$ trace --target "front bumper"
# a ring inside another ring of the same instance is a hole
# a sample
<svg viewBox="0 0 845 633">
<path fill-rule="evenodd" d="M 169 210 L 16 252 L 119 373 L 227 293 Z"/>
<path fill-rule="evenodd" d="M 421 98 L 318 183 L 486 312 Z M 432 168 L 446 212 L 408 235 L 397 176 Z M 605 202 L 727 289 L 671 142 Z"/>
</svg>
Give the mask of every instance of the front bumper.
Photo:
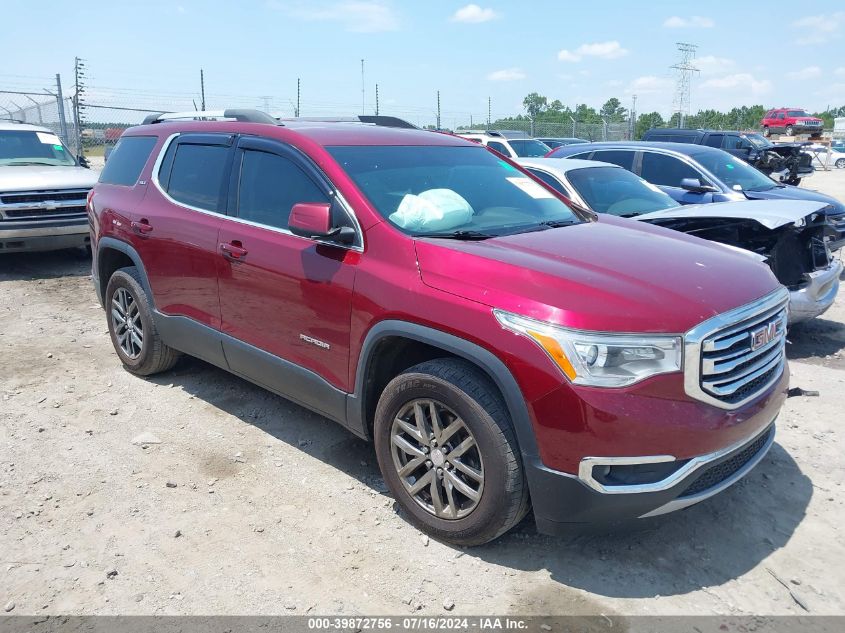
<svg viewBox="0 0 845 633">
<path fill-rule="evenodd" d="M 723 449 L 688 460 L 680 460 L 670 465 L 671 473 L 659 480 L 647 483 L 604 486 L 592 478 L 591 474 L 598 467 L 611 463 L 614 458 L 599 460 L 588 458 L 584 460 L 577 476 L 548 469 L 538 461 L 528 465 L 527 469 L 538 530 L 543 533 L 555 535 L 590 529 L 612 528 L 685 508 L 710 498 L 734 484 L 751 471 L 766 455 L 774 440 L 775 424 L 773 420 L 769 425 L 751 437 Z M 620 458 L 625 465 L 654 463 L 655 457 L 629 458 Z"/>
<path fill-rule="evenodd" d="M 0 253 L 15 252 L 56 250 L 86 246 L 90 244 L 90 232 L 87 218 L 32 222 L 12 222 L 6 221 L 0 224 Z"/>
<path fill-rule="evenodd" d="M 821 315 L 834 303 L 839 289 L 840 277 L 843 273 L 843 265 L 841 261 L 835 260 L 825 269 L 807 274 L 808 284 L 798 290 L 790 291 L 790 296 L 788 312 L 788 321 L 790 325 L 806 321 Z"/>
</svg>

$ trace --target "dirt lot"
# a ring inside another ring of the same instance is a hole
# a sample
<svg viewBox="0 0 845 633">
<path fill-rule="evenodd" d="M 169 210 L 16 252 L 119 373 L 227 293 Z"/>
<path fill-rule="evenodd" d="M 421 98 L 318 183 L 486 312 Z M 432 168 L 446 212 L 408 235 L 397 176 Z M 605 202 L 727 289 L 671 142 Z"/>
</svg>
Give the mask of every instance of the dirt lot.
<svg viewBox="0 0 845 633">
<path fill-rule="evenodd" d="M 792 385 L 820 392 L 819 397 L 791 397 L 780 419 L 777 441 L 768 457 L 744 481 L 708 502 L 663 519 L 647 531 L 609 536 L 553 538 L 537 535 L 530 520 L 492 545 L 461 551 L 424 538 L 401 517 L 386 492 L 369 447 L 332 423 L 200 361 L 183 360 L 173 371 L 147 381 L 123 372 L 113 352 L 88 274 L 88 262 L 71 253 L 0 257 L 0 606 L 13 613 L 39 614 L 369 614 L 446 613 L 444 604 L 463 614 L 797 614 L 845 614 L 845 556 L 842 423 L 845 400 L 845 293 L 826 316 L 790 334 Z M 816 176 L 809 185 L 845 196 L 845 170 Z M 143 433 L 150 445 L 132 443 Z"/>
</svg>

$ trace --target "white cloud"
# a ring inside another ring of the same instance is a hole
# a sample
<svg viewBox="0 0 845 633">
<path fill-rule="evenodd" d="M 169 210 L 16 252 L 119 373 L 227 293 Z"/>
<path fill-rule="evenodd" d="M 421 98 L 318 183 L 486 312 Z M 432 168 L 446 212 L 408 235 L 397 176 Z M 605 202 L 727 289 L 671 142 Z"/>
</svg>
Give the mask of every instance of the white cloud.
<svg viewBox="0 0 845 633">
<path fill-rule="evenodd" d="M 501 16 L 491 8 L 483 8 L 476 4 L 469 4 L 455 11 L 450 21 L 469 23 L 481 23 L 493 20 Z"/>
<path fill-rule="evenodd" d="M 715 26 L 714 20 L 710 18 L 701 16 L 692 16 L 688 18 L 673 16 L 666 19 L 663 24 L 664 28 L 711 28 Z"/>
<path fill-rule="evenodd" d="M 821 69 L 817 66 L 810 66 L 800 70 L 786 73 L 786 78 L 794 80 L 805 80 L 820 77 L 822 73 Z"/>
<path fill-rule="evenodd" d="M 823 14 L 806 16 L 791 23 L 794 28 L 811 32 L 797 39 L 796 43 L 800 45 L 817 45 L 839 37 L 838 32 L 845 24 L 845 11 L 840 11 L 830 14 Z"/>
<path fill-rule="evenodd" d="M 592 57 L 604 59 L 616 59 L 628 55 L 629 51 L 621 46 L 618 41 L 609 41 L 607 42 L 583 44 L 574 51 L 563 49 L 558 52 L 558 60 L 568 62 L 578 62 L 585 57 Z"/>
<path fill-rule="evenodd" d="M 491 81 L 512 81 L 524 79 L 526 76 L 524 72 L 519 68 L 510 68 L 495 71 L 488 74 L 487 79 Z"/>
<path fill-rule="evenodd" d="M 639 77 L 633 80 L 624 91 L 630 94 L 640 94 L 657 93 L 662 92 L 667 93 L 672 90 L 674 83 L 670 78 L 650 75 Z"/>
<path fill-rule="evenodd" d="M 845 76 L 845 66 L 835 69 L 834 74 L 841 76 Z"/>
<path fill-rule="evenodd" d="M 704 74 L 719 73 L 723 73 L 729 70 L 735 66 L 735 61 L 731 59 L 718 57 L 710 55 L 693 59 L 693 65 L 697 67 Z"/>
<path fill-rule="evenodd" d="M 271 0 L 269 7 L 287 11 L 291 16 L 308 21 L 335 22 L 341 24 L 346 31 L 366 33 L 393 31 L 399 29 L 399 19 L 390 6 L 380 0 L 342 0 L 338 2 L 313 4 L 299 3 L 294 6 L 285 5 L 275 0 Z"/>
<path fill-rule="evenodd" d="M 769 80 L 759 79 L 748 73 L 736 73 L 716 78 L 712 78 L 702 83 L 700 87 L 703 89 L 726 90 L 740 89 L 750 91 L 754 96 L 766 94 L 771 91 L 772 85 Z"/>
</svg>

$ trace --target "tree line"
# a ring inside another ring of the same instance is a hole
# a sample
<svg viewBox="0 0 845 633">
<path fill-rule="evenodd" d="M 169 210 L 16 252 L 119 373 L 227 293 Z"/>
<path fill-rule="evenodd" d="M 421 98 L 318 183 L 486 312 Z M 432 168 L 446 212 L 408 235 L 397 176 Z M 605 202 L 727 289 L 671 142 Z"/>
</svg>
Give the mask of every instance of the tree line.
<svg viewBox="0 0 845 633">
<path fill-rule="evenodd" d="M 611 96 L 599 109 L 583 104 L 577 104 L 574 109 L 567 106 L 557 99 L 551 101 L 545 96 L 533 91 L 523 99 L 523 107 L 526 114 L 498 119 L 491 126 L 501 128 L 509 123 L 534 121 L 535 125 L 540 123 L 559 124 L 570 124 L 573 118 L 578 123 L 590 124 L 629 122 L 629 110 L 621 105 L 620 99 Z M 761 105 L 747 106 L 735 107 L 728 111 L 720 111 L 713 109 L 701 110 L 686 117 L 684 126 L 688 128 L 700 128 L 746 130 L 759 130 L 760 121 L 767 110 L 772 108 Z M 639 113 L 634 126 L 634 138 L 640 139 L 648 129 L 659 127 L 679 127 L 679 116 L 676 112 L 667 120 L 658 112 Z M 832 129 L 834 117 L 845 116 L 845 105 L 812 114 L 823 120 L 825 129 Z"/>
</svg>

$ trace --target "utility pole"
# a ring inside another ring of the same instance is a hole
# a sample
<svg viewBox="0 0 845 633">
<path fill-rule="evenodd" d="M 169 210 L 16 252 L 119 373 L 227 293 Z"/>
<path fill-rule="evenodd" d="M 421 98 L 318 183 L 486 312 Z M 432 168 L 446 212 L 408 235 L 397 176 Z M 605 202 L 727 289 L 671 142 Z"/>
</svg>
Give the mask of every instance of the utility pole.
<svg viewBox="0 0 845 633">
<path fill-rule="evenodd" d="M 82 100 L 82 96 L 84 92 L 84 71 L 85 65 L 83 60 L 75 56 L 75 84 L 74 107 L 74 117 L 76 132 L 76 151 L 78 155 L 83 155 L 82 142 L 82 110 L 84 106 Z"/>
<path fill-rule="evenodd" d="M 57 91 L 56 95 L 60 129 L 63 141 L 69 145 L 69 142 L 67 128 L 67 124 L 65 116 L 64 104 L 60 74 L 56 73 L 56 87 Z"/>
<path fill-rule="evenodd" d="M 440 92 L 438 89 L 437 94 L 437 112 L 436 129 L 439 130 L 441 129 L 441 124 L 440 101 Z"/>
<path fill-rule="evenodd" d="M 301 81 L 299 77 L 297 80 L 297 99 L 295 113 L 295 117 L 299 118 L 300 114 L 300 107 L 301 85 Z"/>
<path fill-rule="evenodd" d="M 488 96 L 488 102 L 487 123 L 488 130 L 491 124 L 491 97 Z"/>
<path fill-rule="evenodd" d="M 379 117 L 379 88 L 377 82 L 375 85 L 375 115 Z"/>
<path fill-rule="evenodd" d="M 632 105 L 630 117 L 631 124 L 630 128 L 630 140 L 634 140 L 634 136 L 636 132 L 636 109 L 637 95 L 633 93 L 632 98 Z"/>
<path fill-rule="evenodd" d="M 363 116 L 365 113 L 365 94 L 364 67 L 365 61 L 362 57 L 361 62 L 361 66 L 362 98 L 362 110 L 361 112 Z"/>
<path fill-rule="evenodd" d="M 700 71 L 693 64 L 697 47 L 697 45 L 683 42 L 676 42 L 677 48 L 680 54 L 680 62 L 670 67 L 677 71 L 677 78 L 675 98 L 675 110 L 679 116 L 679 127 L 683 128 L 690 109 L 691 82 L 693 74 Z"/>
<path fill-rule="evenodd" d="M 263 108 L 266 113 L 269 113 L 270 106 L 269 105 L 270 100 L 271 96 L 263 96 L 259 98 L 261 98 L 263 103 Z"/>
<path fill-rule="evenodd" d="M 200 70 L 201 92 L 201 110 L 206 112 L 206 103 L 204 83 L 204 70 L 202 69 Z"/>
</svg>

